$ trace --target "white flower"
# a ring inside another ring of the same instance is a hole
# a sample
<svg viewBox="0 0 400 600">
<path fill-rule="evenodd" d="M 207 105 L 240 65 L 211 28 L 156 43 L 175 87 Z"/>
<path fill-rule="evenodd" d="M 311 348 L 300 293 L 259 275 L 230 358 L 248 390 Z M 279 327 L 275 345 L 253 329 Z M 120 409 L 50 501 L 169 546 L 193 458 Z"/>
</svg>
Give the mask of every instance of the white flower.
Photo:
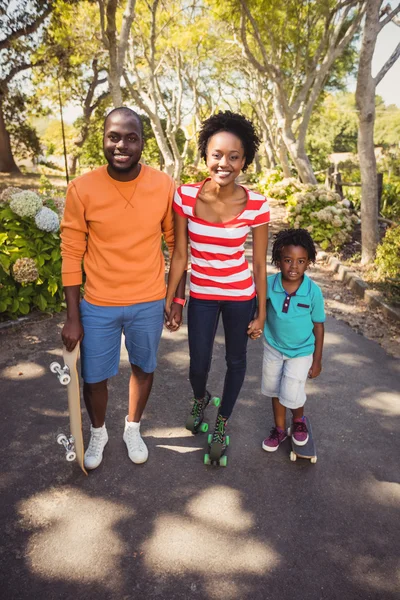
<svg viewBox="0 0 400 600">
<path fill-rule="evenodd" d="M 36 214 L 35 219 L 36 226 L 40 229 L 47 232 L 56 232 L 59 228 L 59 220 L 58 216 L 54 211 L 47 207 L 42 207 L 40 211 Z"/>
<path fill-rule="evenodd" d="M 38 211 L 42 208 L 43 204 L 41 199 L 35 192 L 27 191 L 23 191 L 13 195 L 10 203 L 10 207 L 12 211 L 21 217 L 34 217 Z"/>
<path fill-rule="evenodd" d="M 310 226 L 306 227 L 306 229 L 310 234 L 312 233 L 314 228 L 313 225 L 308 225 Z"/>
<path fill-rule="evenodd" d="M 14 280 L 20 283 L 28 283 L 33 282 L 37 280 L 39 276 L 38 270 L 36 264 L 34 260 L 30 258 L 25 257 L 17 259 L 12 268 L 13 276 Z"/>
<path fill-rule="evenodd" d="M 8 204 L 14 195 L 19 193 L 23 191 L 19 188 L 14 187 L 10 187 L 5 189 L 4 189 L 0 197 L 0 203 L 7 204 Z"/>
</svg>

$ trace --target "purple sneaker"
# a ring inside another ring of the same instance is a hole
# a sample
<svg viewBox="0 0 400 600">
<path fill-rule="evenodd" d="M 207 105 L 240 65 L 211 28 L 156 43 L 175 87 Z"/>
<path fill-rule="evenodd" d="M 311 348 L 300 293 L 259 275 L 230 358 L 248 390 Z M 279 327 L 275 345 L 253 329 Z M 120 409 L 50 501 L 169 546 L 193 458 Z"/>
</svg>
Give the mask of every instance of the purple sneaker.
<svg viewBox="0 0 400 600">
<path fill-rule="evenodd" d="M 281 443 L 287 438 L 287 434 L 286 430 L 279 429 L 274 426 L 271 430 L 269 437 L 264 440 L 262 444 L 262 448 L 268 452 L 272 452 L 276 451 Z"/>
<path fill-rule="evenodd" d="M 307 443 L 309 438 L 307 426 L 305 420 L 304 415 L 302 418 L 293 420 L 292 435 L 293 440 L 295 444 L 299 446 L 303 446 Z"/>
</svg>

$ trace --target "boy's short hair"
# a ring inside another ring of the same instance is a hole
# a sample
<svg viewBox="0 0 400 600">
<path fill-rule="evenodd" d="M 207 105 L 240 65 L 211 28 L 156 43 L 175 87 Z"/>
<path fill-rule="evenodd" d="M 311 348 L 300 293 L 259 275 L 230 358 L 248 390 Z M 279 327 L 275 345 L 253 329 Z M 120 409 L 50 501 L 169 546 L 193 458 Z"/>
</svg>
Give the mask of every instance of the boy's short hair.
<svg viewBox="0 0 400 600">
<path fill-rule="evenodd" d="M 282 230 L 277 234 L 276 234 L 272 249 L 272 258 L 271 263 L 276 266 L 278 266 L 281 259 L 281 252 L 283 247 L 290 245 L 303 247 L 307 252 L 309 260 L 314 264 L 316 260 L 316 251 L 314 242 L 309 232 L 305 229 L 300 228 L 298 229 L 291 228 Z"/>
</svg>

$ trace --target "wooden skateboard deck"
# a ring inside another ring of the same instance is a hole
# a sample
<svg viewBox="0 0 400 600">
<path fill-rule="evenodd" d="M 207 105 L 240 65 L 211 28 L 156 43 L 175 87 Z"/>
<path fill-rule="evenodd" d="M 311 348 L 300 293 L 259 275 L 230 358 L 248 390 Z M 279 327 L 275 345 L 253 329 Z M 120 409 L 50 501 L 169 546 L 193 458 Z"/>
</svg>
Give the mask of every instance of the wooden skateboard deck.
<svg viewBox="0 0 400 600">
<path fill-rule="evenodd" d="M 68 398 L 68 406 L 70 421 L 70 426 L 71 438 L 61 434 L 57 437 L 58 444 L 65 446 L 66 454 L 66 459 L 69 461 L 76 459 L 81 469 L 87 476 L 87 472 L 84 466 L 84 447 L 82 429 L 82 423 L 79 378 L 77 368 L 77 362 L 80 346 L 78 342 L 73 351 L 69 353 L 63 345 L 63 354 L 64 366 L 62 369 L 59 363 L 52 363 L 50 366 L 51 371 L 57 374 L 59 380 L 62 385 L 66 385 Z"/>
<path fill-rule="evenodd" d="M 309 438 L 306 444 L 302 446 L 295 444 L 291 435 L 291 444 L 292 449 L 290 455 L 290 460 L 295 461 L 298 457 L 302 458 L 309 459 L 312 464 L 316 463 L 317 459 L 315 443 L 313 437 L 311 423 L 306 415 L 305 420 L 308 430 Z M 290 434 L 291 434 L 292 428 L 291 426 L 290 430 Z"/>
</svg>

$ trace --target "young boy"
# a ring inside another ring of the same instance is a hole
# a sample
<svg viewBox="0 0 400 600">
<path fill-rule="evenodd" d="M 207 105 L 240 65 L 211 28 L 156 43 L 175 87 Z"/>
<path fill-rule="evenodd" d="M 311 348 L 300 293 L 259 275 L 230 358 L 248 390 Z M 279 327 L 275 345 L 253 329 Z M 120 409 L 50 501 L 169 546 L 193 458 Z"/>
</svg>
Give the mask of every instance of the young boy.
<svg viewBox="0 0 400 600">
<path fill-rule="evenodd" d="M 265 396 L 271 396 L 275 423 L 268 438 L 263 441 L 262 448 L 270 452 L 276 451 L 287 436 L 286 425 L 286 408 L 290 409 L 293 415 L 292 435 L 294 443 L 300 446 L 308 442 L 308 432 L 304 417 L 304 405 L 306 400 L 305 387 L 307 377 L 314 378 L 321 374 L 325 315 L 323 298 L 321 290 L 305 273 L 307 267 L 317 259 L 314 243 L 309 233 L 304 229 L 287 229 L 278 233 L 273 244 L 272 255 L 272 263 L 279 268 L 280 272 L 268 277 L 267 321 L 264 328 L 264 353 L 261 391 Z"/>
</svg>

